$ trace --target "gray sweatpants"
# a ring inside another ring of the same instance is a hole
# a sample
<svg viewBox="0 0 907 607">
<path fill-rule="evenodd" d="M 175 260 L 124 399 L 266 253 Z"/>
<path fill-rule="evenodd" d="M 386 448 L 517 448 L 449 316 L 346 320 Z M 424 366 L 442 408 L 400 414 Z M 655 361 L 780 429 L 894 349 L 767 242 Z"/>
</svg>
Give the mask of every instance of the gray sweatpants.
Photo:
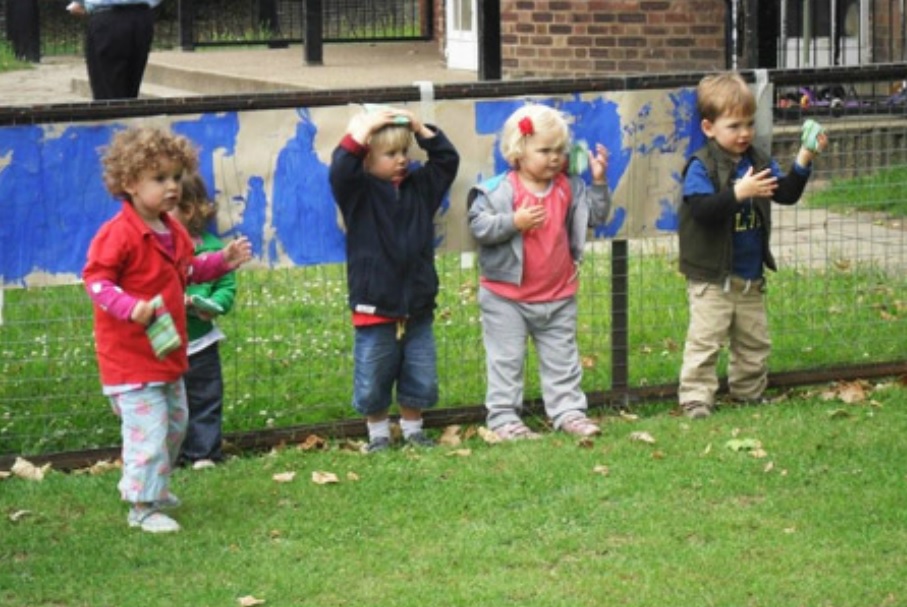
<svg viewBox="0 0 907 607">
<path fill-rule="evenodd" d="M 524 369 L 528 338 L 532 338 L 538 356 L 542 395 L 546 413 L 556 429 L 566 420 L 579 414 L 584 416 L 588 407 L 586 397 L 581 387 L 582 372 L 576 339 L 577 306 L 575 297 L 544 303 L 523 303 L 500 297 L 484 288 L 480 288 L 478 297 L 482 319 L 484 345 L 486 352 L 487 388 L 485 403 L 487 410 L 487 426 L 492 430 L 512 422 L 519 421 L 523 403 Z"/>
</svg>

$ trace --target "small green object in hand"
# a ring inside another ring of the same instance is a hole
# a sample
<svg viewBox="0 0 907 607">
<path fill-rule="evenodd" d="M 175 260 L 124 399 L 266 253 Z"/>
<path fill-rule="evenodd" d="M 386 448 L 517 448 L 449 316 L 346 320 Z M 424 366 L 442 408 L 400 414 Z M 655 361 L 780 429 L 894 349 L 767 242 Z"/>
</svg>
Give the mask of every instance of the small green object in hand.
<svg viewBox="0 0 907 607">
<path fill-rule="evenodd" d="M 191 308 L 195 311 L 211 315 L 220 315 L 224 313 L 224 309 L 215 301 L 198 295 L 192 295 L 189 299 Z"/>
<path fill-rule="evenodd" d="M 155 312 L 155 317 L 147 327 L 146 332 L 152 348 L 157 358 L 162 359 L 181 346 L 181 338 L 177 331 L 171 315 L 164 306 L 162 297 L 158 294 L 150 302 Z"/>
<path fill-rule="evenodd" d="M 824 133 L 824 129 L 819 123 L 812 119 L 807 119 L 802 126 L 801 135 L 801 142 L 804 148 L 813 153 L 819 153 L 819 136 Z"/>
<path fill-rule="evenodd" d="M 572 146 L 568 154 L 568 173 L 571 175 L 580 175 L 587 170 L 589 165 L 588 148 L 584 142 L 579 142 Z"/>
</svg>

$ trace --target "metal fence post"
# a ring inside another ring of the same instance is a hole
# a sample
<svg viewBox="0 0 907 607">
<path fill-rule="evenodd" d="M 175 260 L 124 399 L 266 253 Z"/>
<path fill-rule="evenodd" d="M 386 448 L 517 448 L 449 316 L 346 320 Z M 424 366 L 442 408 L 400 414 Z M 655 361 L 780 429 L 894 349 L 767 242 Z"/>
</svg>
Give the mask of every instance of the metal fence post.
<svg viewBox="0 0 907 607">
<path fill-rule="evenodd" d="M 479 40 L 478 57 L 478 79 L 482 81 L 495 80 L 500 80 L 502 76 L 501 25 L 500 0 L 478 0 L 478 36 Z"/>
<path fill-rule="evenodd" d="M 38 63 L 41 57 L 40 44 L 39 9 L 37 0 L 7 0 L 6 7 L 6 37 L 11 42 L 14 53 L 17 59 Z"/>
<path fill-rule="evenodd" d="M 259 5 L 259 26 L 266 31 L 269 38 L 268 44 L 268 48 L 287 48 L 290 44 L 285 41 L 274 41 L 274 38 L 279 38 L 282 36 L 279 22 L 277 6 L 277 0 L 260 0 Z"/>
<path fill-rule="evenodd" d="M 307 65 L 323 65 L 323 9 L 322 0 L 303 0 L 302 5 L 304 29 L 304 60 Z"/>
<path fill-rule="evenodd" d="M 179 40 L 181 49 L 185 51 L 194 51 L 195 47 L 194 40 L 194 7 L 193 0 L 179 0 L 178 5 L 178 18 Z"/>
<path fill-rule="evenodd" d="M 612 371 L 611 385 L 613 393 L 619 401 L 620 407 L 627 407 L 629 398 L 628 363 L 628 338 L 629 324 L 628 301 L 628 240 L 613 240 L 612 245 L 611 276 L 612 286 L 612 312 L 611 337 Z"/>
</svg>

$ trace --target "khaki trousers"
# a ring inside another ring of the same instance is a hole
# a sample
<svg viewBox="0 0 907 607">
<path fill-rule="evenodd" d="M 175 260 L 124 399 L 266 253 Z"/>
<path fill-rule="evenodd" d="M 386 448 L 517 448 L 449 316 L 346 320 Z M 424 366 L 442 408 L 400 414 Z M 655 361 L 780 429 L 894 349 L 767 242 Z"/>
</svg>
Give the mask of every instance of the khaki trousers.
<svg viewBox="0 0 907 607">
<path fill-rule="evenodd" d="M 717 366 L 720 352 L 723 347 L 728 347 L 728 385 L 731 398 L 743 400 L 758 399 L 767 386 L 767 360 L 772 346 L 768 333 L 763 281 L 746 281 L 732 277 L 725 285 L 693 281 L 688 281 L 687 288 L 690 318 L 680 378 L 678 395 L 680 404 L 697 401 L 713 407 L 718 386 Z"/>
</svg>

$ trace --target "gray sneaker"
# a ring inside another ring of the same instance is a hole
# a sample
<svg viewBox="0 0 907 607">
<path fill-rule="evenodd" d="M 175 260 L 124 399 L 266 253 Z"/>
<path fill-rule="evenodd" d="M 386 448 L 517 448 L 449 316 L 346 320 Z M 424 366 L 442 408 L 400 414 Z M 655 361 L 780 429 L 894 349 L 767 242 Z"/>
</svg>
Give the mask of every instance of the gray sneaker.
<svg viewBox="0 0 907 607">
<path fill-rule="evenodd" d="M 429 437 L 421 430 L 410 435 L 405 438 L 407 445 L 420 448 L 430 448 L 436 445 L 435 441 Z"/>
<path fill-rule="evenodd" d="M 390 449 L 391 443 L 390 438 L 388 437 L 379 436 L 370 440 L 370 442 L 362 448 L 362 452 L 368 454 L 386 451 Z"/>
<path fill-rule="evenodd" d="M 166 498 L 153 502 L 152 509 L 161 510 L 170 510 L 178 508 L 182 505 L 182 503 L 179 497 L 172 493 L 168 493 Z"/>
<path fill-rule="evenodd" d="M 143 531 L 151 533 L 165 533 L 176 532 L 181 529 L 180 525 L 173 519 L 159 511 L 153 508 L 140 508 L 133 507 L 129 510 L 127 521 L 130 528 L 141 528 Z"/>
<path fill-rule="evenodd" d="M 691 419 L 703 419 L 709 417 L 712 412 L 712 408 L 707 403 L 699 401 L 687 401 L 689 402 L 682 403 L 681 406 L 685 416 Z"/>
</svg>

